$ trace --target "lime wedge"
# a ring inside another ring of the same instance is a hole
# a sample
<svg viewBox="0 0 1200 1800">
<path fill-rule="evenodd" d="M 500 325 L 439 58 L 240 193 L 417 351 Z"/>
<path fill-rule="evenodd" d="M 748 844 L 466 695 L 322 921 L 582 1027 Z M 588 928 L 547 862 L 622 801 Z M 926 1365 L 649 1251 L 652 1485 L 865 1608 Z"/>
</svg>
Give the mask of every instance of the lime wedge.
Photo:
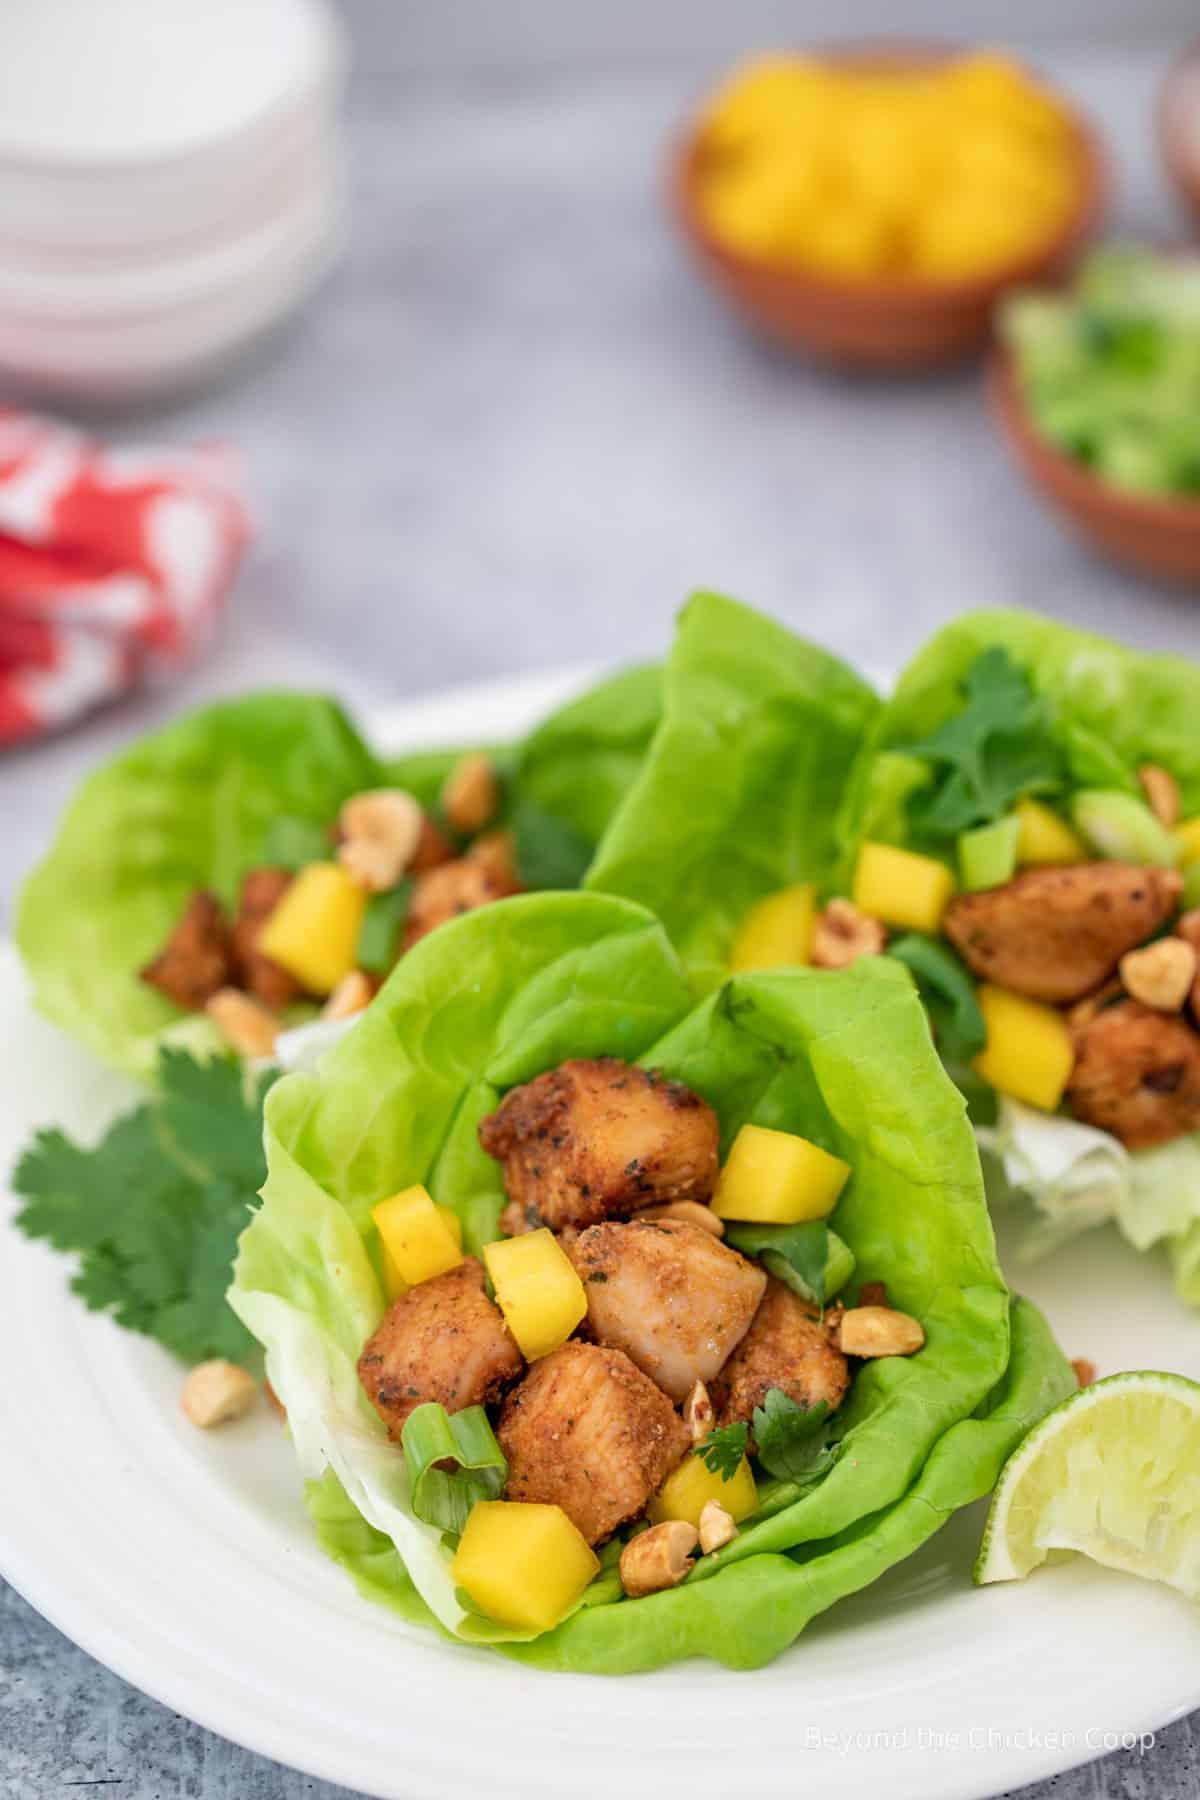
<svg viewBox="0 0 1200 1800">
<path fill-rule="evenodd" d="M 1078 1392 L 1049 1413 L 1008 1459 L 995 1492 L 974 1574 L 977 1583 L 1021 1579 L 1053 1553 L 1076 1552 L 1104 1565 L 1168 1584 L 1193 1599 L 1200 1598 L 1200 1384 L 1174 1374 L 1147 1371 L 1116 1374 Z"/>
</svg>

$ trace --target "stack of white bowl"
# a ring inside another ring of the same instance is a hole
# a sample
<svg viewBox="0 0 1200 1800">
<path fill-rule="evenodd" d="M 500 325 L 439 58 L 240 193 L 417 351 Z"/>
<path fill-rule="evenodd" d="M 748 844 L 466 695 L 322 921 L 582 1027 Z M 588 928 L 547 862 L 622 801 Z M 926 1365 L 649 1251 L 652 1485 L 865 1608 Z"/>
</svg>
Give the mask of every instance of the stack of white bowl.
<svg viewBox="0 0 1200 1800">
<path fill-rule="evenodd" d="M 135 400 L 210 372 L 277 321 L 309 292 L 337 249 L 341 211 L 338 110 L 343 74 L 342 40 L 325 0 L 0 0 L 0 386 L 112 401 Z"/>
</svg>

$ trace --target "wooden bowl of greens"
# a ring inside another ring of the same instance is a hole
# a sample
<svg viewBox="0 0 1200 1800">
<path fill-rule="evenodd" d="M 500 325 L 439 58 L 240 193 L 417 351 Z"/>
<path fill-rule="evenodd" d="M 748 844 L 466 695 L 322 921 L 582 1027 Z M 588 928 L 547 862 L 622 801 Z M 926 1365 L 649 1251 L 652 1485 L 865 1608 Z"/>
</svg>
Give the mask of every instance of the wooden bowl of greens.
<svg viewBox="0 0 1200 1800">
<path fill-rule="evenodd" d="M 1031 483 L 1072 530 L 1115 561 L 1153 579 L 1187 586 L 1200 585 L 1200 258 L 1115 246 L 1092 256 L 1069 289 L 1021 294 L 1006 305 L 988 382 L 993 408 L 1007 442 Z"/>
</svg>

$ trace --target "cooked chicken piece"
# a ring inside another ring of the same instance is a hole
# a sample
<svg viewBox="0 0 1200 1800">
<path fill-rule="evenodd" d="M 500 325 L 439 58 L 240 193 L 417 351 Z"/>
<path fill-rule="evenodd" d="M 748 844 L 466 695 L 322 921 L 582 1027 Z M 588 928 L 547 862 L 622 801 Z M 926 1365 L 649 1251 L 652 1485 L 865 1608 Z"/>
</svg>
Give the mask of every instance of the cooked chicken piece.
<svg viewBox="0 0 1200 1800">
<path fill-rule="evenodd" d="M 597 1342 L 621 1349 L 676 1402 L 683 1402 L 696 1382 L 707 1382 L 718 1372 L 750 1326 L 766 1286 L 766 1275 L 759 1267 L 700 1228 L 688 1223 L 634 1220 L 628 1223 L 607 1222 L 586 1228 L 566 1248 L 584 1283 L 588 1301 L 588 1329 Z"/>
<path fill-rule="evenodd" d="M 831 1411 L 839 1407 L 850 1382 L 847 1362 L 814 1308 L 779 1281 L 772 1277 L 750 1328 L 709 1389 L 720 1427 L 739 1421 L 751 1422 L 755 1408 L 762 1406 L 769 1389 L 777 1388 L 805 1409 L 825 1400 Z"/>
<path fill-rule="evenodd" d="M 421 832 L 416 849 L 408 866 L 408 874 L 419 875 L 453 859 L 454 848 L 429 814 L 425 812 L 422 819 Z"/>
<path fill-rule="evenodd" d="M 233 984 L 235 976 L 229 932 L 220 902 L 209 890 L 199 889 L 193 893 L 161 952 L 139 972 L 142 980 L 156 987 L 180 1007 L 192 1010 L 200 1010 L 219 989 Z"/>
<path fill-rule="evenodd" d="M 537 1362 L 506 1400 L 496 1434 L 509 1464 L 506 1498 L 516 1501 L 559 1505 L 589 1542 L 595 1544 L 642 1511 L 648 1500 L 690 1448 L 690 1434 L 665 1395 L 618 1350 L 570 1340 Z"/>
<path fill-rule="evenodd" d="M 488 863 L 465 857 L 441 863 L 418 876 L 410 905 L 404 933 L 404 949 L 408 949 L 435 928 L 453 918 L 506 897 L 519 890 Z"/>
<path fill-rule="evenodd" d="M 1165 1014 L 1132 1000 L 1123 1000 L 1076 1020 L 1073 1031 L 1077 1060 L 1066 1091 L 1074 1116 L 1115 1135 L 1131 1150 L 1166 1142 L 1200 1128 L 1200 1036 L 1181 1016 Z"/>
<path fill-rule="evenodd" d="M 239 978 L 239 985 L 274 1011 L 281 1011 L 301 993 L 300 984 L 282 967 L 256 950 L 257 939 L 275 907 L 292 882 L 293 877 L 287 870 L 271 867 L 262 867 L 249 872 L 243 879 L 232 935 L 234 956 Z"/>
<path fill-rule="evenodd" d="M 949 903 L 943 918 L 943 929 L 975 974 L 1031 998 L 1056 1003 L 1074 1002 L 1101 984 L 1114 971 L 1122 955 L 1143 942 L 1170 916 L 1182 892 L 1182 876 L 1170 869 L 1098 862 L 1069 867 L 1029 869 L 1001 888 L 961 894 Z"/>
<path fill-rule="evenodd" d="M 498 1110 L 480 1123 L 479 1134 L 484 1151 L 502 1162 L 510 1205 L 500 1220 L 509 1236 L 545 1223 L 555 1230 L 628 1214 L 656 1202 L 709 1199 L 717 1179 L 719 1127 L 713 1109 L 688 1087 L 610 1057 L 569 1061 L 508 1093 Z"/>
<path fill-rule="evenodd" d="M 398 1441 L 409 1414 L 424 1401 L 440 1402 L 449 1413 L 497 1400 L 504 1387 L 520 1374 L 524 1362 L 497 1306 L 486 1295 L 483 1265 L 470 1256 L 449 1272 L 414 1286 L 392 1304 L 360 1354 L 357 1373 L 370 1400 L 387 1425 L 390 1436 Z"/>
</svg>

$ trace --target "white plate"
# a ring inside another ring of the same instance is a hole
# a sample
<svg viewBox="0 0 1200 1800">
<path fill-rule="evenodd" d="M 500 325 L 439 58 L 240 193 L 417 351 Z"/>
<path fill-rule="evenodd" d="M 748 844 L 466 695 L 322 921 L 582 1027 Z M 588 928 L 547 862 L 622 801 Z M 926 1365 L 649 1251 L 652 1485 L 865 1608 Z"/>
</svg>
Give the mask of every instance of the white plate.
<svg viewBox="0 0 1200 1800">
<path fill-rule="evenodd" d="M 748 1790 L 914 1800 L 969 1800 L 1049 1775 L 1118 1745 L 1122 1733 L 1152 1732 L 1200 1703 L 1200 1613 L 1169 1592 L 1077 1562 L 1012 1585 L 976 1592 L 969 1581 L 982 1509 L 961 1514 L 917 1555 L 813 1623 L 791 1651 L 766 1670 L 738 1676 L 700 1662 L 629 1680 L 542 1675 L 416 1631 L 366 1602 L 313 1544 L 289 1447 L 268 1409 L 222 1434 L 197 1434 L 178 1413 L 179 1370 L 163 1352 L 86 1313 L 68 1294 L 61 1258 L 6 1231 L 0 1266 L 0 1441 L 3 1448 L 0 1569 L 40 1611 L 94 1656 L 167 1705 L 257 1752 L 387 1800 L 669 1795 L 715 1800 Z M 1200 1375 L 1200 1330 L 1171 1292 L 1164 1267 L 1099 1232 L 1020 1278 L 1053 1319 L 1069 1354 L 1091 1356 L 1103 1370 L 1149 1365 Z M 133 1092 L 30 1013 L 14 956 L 0 958 L 1 1165 L 6 1166 L 39 1122 L 90 1132 Z M 539 678 L 456 692 L 412 706 L 385 723 L 388 748 L 514 733 L 572 689 L 571 678 Z"/>
</svg>

